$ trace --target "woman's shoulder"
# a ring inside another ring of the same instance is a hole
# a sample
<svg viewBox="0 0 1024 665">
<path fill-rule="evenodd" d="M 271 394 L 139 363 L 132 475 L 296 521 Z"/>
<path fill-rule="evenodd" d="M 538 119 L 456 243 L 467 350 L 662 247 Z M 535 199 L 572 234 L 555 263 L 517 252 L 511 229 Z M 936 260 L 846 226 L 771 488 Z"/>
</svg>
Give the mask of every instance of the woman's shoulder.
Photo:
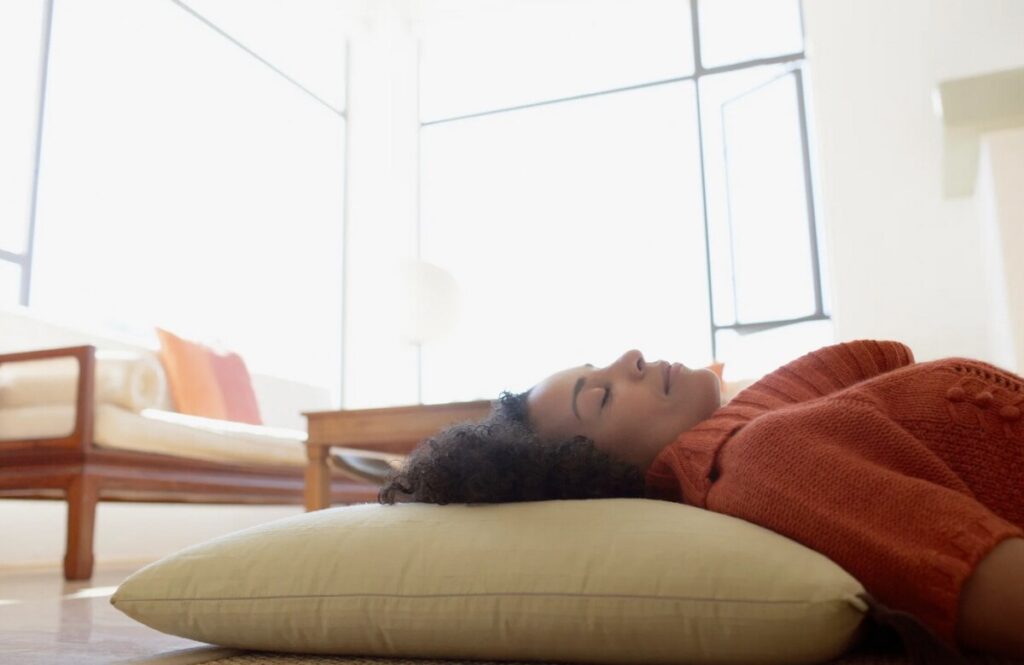
<svg viewBox="0 0 1024 665">
<path fill-rule="evenodd" d="M 759 379 L 740 386 L 733 385 L 722 397 L 731 400 L 749 401 L 756 395 L 764 393 L 777 397 L 784 403 L 800 402 L 828 395 L 888 372 L 914 364 L 914 357 L 910 348 L 901 342 L 888 340 L 853 340 L 819 348 L 789 362 Z"/>
<path fill-rule="evenodd" d="M 785 374 L 792 374 L 827 389 L 824 393 L 851 386 L 862 381 L 914 364 L 915 360 L 912 350 L 902 342 L 891 340 L 858 339 L 826 346 L 810 352 L 775 371 Z"/>
<path fill-rule="evenodd" d="M 916 361 L 909 346 L 899 341 L 893 340 L 857 339 L 829 345 L 808 353 L 792 362 L 794 363 L 809 359 L 830 365 L 844 365 L 856 368 L 861 374 L 876 374 L 912 364 Z"/>
</svg>

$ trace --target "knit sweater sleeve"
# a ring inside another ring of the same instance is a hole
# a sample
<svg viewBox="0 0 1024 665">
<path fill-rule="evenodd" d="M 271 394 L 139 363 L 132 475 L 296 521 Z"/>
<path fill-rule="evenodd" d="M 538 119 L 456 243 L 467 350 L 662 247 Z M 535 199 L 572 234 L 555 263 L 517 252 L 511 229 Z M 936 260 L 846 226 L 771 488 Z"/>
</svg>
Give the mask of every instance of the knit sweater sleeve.
<svg viewBox="0 0 1024 665">
<path fill-rule="evenodd" d="M 717 481 L 708 492 L 707 507 L 766 527 L 824 554 L 857 578 L 880 603 L 911 613 L 949 645 L 955 645 L 955 630 L 961 588 L 982 558 L 1004 539 L 1024 535 L 1019 527 L 1001 518 L 977 501 L 960 480 L 917 439 L 869 405 L 835 398 L 817 406 L 764 416 L 753 423 L 719 452 Z"/>
</svg>

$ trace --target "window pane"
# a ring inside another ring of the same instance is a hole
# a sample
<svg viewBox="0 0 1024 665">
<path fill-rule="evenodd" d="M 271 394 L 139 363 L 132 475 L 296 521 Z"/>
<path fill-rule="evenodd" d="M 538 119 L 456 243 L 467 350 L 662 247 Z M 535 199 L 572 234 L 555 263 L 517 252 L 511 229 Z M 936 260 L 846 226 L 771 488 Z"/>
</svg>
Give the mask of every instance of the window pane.
<svg viewBox="0 0 1024 665">
<path fill-rule="evenodd" d="M 787 75 L 726 103 L 722 109 L 728 195 L 736 281 L 737 316 L 740 321 L 760 321 L 798 317 L 813 313 L 815 306 L 806 184 L 795 80 L 794 75 Z"/>
<path fill-rule="evenodd" d="M 806 182 L 794 74 L 780 65 L 732 72 L 703 79 L 701 85 L 711 253 L 716 324 L 722 325 L 786 319 L 812 314 L 815 308 Z"/>
<path fill-rule="evenodd" d="M 525 389 L 552 371 L 582 363 L 608 363 L 628 348 L 641 348 L 650 359 L 670 359 L 692 364 L 710 361 L 708 304 L 694 94 L 690 81 L 426 127 L 422 132 L 422 258 L 449 271 L 459 287 L 461 315 L 450 336 L 423 346 L 424 402 L 495 397 L 501 389 Z"/>
<path fill-rule="evenodd" d="M 187 5 L 273 65 L 336 108 L 345 109 L 346 36 L 354 22 L 355 3 L 334 0 L 220 0 L 186 0 Z"/>
<path fill-rule="evenodd" d="M 44 2 L 40 0 L 20 0 L 0 3 L 0 108 L 0 249 L 20 254 L 25 251 L 30 213 L 34 164 L 44 21 Z"/>
<path fill-rule="evenodd" d="M 477 0 L 452 0 L 424 5 L 421 30 L 421 118 L 425 121 L 677 77 L 693 72 L 689 4 L 678 0 L 515 0 L 483 3 Z"/>
<path fill-rule="evenodd" d="M 344 123 L 341 118 L 170 2 L 145 0 L 56 3 L 39 207 L 37 255 L 33 275 L 32 307 L 59 310 L 111 327 L 152 335 L 151 326 L 159 324 L 239 351 L 253 371 L 329 387 L 340 386 L 341 239 Z"/>
<path fill-rule="evenodd" d="M 756 59 L 800 52 L 803 48 L 802 27 L 799 0 L 701 0 L 698 5 L 702 64 L 705 68 Z"/>
<path fill-rule="evenodd" d="M 14 263 L 8 261 L 0 260 L 0 305 L 12 305 L 20 303 L 21 276 L 21 267 Z"/>
</svg>

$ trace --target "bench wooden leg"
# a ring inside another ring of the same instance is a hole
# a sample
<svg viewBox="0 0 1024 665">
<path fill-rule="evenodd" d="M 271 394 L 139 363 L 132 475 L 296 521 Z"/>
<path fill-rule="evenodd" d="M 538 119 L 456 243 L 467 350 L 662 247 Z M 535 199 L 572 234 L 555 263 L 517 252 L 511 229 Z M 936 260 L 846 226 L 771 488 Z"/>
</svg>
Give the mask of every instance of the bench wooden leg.
<svg viewBox="0 0 1024 665">
<path fill-rule="evenodd" d="M 98 488 L 94 478 L 83 475 L 75 478 L 67 489 L 68 512 L 66 553 L 64 560 L 64 574 L 66 580 L 82 580 L 91 578 L 93 566 L 93 547 L 96 506 L 98 499 Z"/>
<path fill-rule="evenodd" d="M 306 512 L 318 510 L 329 507 L 330 503 L 330 475 L 327 460 L 329 447 L 307 444 L 308 461 L 305 473 L 305 483 L 304 500 Z"/>
</svg>

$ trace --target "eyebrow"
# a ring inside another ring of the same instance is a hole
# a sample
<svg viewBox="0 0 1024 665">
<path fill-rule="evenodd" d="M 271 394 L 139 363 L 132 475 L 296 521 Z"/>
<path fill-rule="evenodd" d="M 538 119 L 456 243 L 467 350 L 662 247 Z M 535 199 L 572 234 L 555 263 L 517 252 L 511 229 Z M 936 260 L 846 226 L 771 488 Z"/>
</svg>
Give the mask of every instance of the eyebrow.
<svg viewBox="0 0 1024 665">
<path fill-rule="evenodd" d="M 574 386 L 571 407 L 577 419 L 581 421 L 581 418 L 578 411 L 577 402 L 577 398 L 585 382 L 585 377 L 580 376 L 577 380 Z M 584 367 L 593 368 L 593 364 L 587 363 Z"/>
</svg>

